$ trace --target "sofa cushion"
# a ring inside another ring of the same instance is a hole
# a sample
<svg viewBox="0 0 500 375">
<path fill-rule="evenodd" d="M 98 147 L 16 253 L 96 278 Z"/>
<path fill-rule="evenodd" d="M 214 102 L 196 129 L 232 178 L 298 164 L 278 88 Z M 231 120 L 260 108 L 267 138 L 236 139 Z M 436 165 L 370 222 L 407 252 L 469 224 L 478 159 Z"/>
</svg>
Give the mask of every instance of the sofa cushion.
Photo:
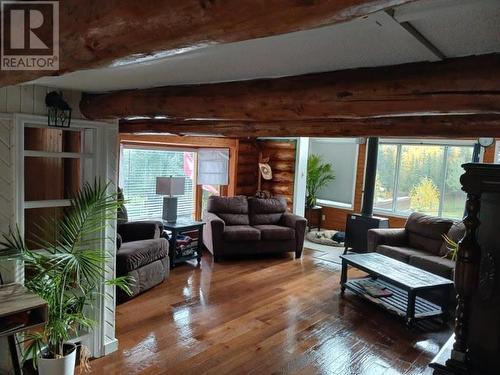
<svg viewBox="0 0 500 375">
<path fill-rule="evenodd" d="M 261 238 L 261 232 L 257 229 L 247 225 L 234 225 L 232 226 L 226 226 L 223 235 L 224 239 L 229 242 L 255 241 L 259 241 Z"/>
<path fill-rule="evenodd" d="M 456 222 L 452 225 L 447 234 L 448 237 L 452 240 L 457 243 L 462 239 L 465 233 L 465 225 L 460 221 L 461 222 Z M 449 252 L 449 250 L 445 241 L 443 241 L 443 243 L 440 249 L 440 251 L 439 255 L 442 256 L 446 256 Z"/>
<path fill-rule="evenodd" d="M 295 240 L 295 230 L 291 228 L 282 226 L 274 225 L 257 225 L 253 226 L 260 231 L 262 240 Z"/>
<path fill-rule="evenodd" d="M 273 198 L 266 199 L 256 198 L 251 198 L 248 200 L 249 206 L 250 225 L 271 225 L 279 223 L 283 215 L 287 210 L 287 203 L 285 198 L 281 197 L 277 197 Z"/>
<path fill-rule="evenodd" d="M 405 263 L 409 263 L 410 256 L 422 254 L 422 251 L 412 248 L 408 247 L 404 247 L 384 245 L 380 245 L 376 248 L 376 252 L 389 257 Z"/>
<path fill-rule="evenodd" d="M 165 258 L 168 254 L 168 243 L 166 239 L 162 238 L 158 239 L 154 239 L 138 241 L 128 242 L 123 243 L 116 255 L 117 261 L 117 267 L 121 275 L 122 274 L 132 271 L 155 261 Z"/>
<path fill-rule="evenodd" d="M 454 222 L 449 219 L 440 218 L 427 215 L 420 213 L 412 213 L 406 223 L 405 228 L 408 233 L 408 243 L 410 247 L 423 250 L 436 255 L 440 253 L 443 242 L 442 235 L 447 233 Z"/>
<path fill-rule="evenodd" d="M 249 225 L 249 217 L 248 215 L 249 211 L 247 198 L 243 196 L 229 197 L 210 196 L 208 200 L 207 209 L 208 212 L 217 214 L 228 226 L 237 225 Z"/>
<path fill-rule="evenodd" d="M 451 280 L 453 280 L 455 264 L 455 262 L 449 259 L 431 255 L 419 254 L 421 255 L 414 255 L 410 256 L 409 264 L 416 267 Z"/>
</svg>

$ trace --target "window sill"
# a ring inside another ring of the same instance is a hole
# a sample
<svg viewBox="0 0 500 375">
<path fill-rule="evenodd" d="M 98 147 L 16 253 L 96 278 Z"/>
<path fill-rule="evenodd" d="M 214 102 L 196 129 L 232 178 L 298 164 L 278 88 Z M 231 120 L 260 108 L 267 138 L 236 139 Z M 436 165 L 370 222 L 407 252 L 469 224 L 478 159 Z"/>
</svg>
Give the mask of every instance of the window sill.
<svg viewBox="0 0 500 375">
<path fill-rule="evenodd" d="M 378 216 L 390 217 L 394 217 L 406 219 L 408 218 L 410 214 L 406 214 L 389 211 L 380 210 L 374 209 L 374 214 L 376 214 Z"/>
<path fill-rule="evenodd" d="M 339 208 L 341 209 L 352 210 L 353 208 L 352 204 L 350 204 L 339 202 L 327 200 L 317 199 L 317 204 L 322 206 L 323 207 Z"/>
</svg>

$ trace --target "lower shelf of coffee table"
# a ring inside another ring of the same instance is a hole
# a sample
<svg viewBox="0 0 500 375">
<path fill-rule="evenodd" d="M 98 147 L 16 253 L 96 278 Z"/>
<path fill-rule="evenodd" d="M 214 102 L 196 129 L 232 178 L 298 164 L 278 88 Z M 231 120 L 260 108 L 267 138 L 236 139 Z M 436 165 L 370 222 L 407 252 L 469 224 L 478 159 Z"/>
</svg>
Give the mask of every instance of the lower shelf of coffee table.
<svg viewBox="0 0 500 375">
<path fill-rule="evenodd" d="M 345 288 L 368 300 L 401 317 L 406 317 L 408 301 L 408 295 L 406 291 L 400 288 L 395 286 L 388 282 L 368 277 L 369 278 L 353 279 L 350 280 L 345 283 Z M 415 306 L 415 319 L 429 318 L 442 315 L 443 312 L 441 307 L 421 297 L 417 296 Z M 392 294 L 391 296 L 383 297 L 374 297 L 368 294 L 362 285 L 368 281 L 376 287 L 388 289 Z"/>
</svg>

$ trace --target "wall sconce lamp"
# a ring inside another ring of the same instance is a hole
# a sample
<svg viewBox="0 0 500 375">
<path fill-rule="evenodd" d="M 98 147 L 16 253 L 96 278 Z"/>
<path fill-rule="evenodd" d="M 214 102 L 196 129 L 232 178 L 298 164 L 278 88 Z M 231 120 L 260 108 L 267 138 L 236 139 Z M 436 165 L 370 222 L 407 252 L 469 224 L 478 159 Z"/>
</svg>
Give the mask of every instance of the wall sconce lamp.
<svg viewBox="0 0 500 375">
<path fill-rule="evenodd" d="M 48 126 L 55 127 L 66 128 L 70 127 L 71 119 L 71 113 L 72 111 L 67 102 L 63 99 L 62 94 L 55 91 L 47 93 L 45 100 L 46 105 L 48 109 Z"/>
</svg>

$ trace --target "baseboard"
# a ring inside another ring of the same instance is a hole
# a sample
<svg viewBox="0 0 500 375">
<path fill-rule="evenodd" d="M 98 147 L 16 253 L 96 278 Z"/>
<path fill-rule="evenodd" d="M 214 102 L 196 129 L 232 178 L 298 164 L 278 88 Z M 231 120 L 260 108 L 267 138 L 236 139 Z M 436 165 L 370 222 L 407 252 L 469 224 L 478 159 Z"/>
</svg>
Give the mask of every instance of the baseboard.
<svg viewBox="0 0 500 375">
<path fill-rule="evenodd" d="M 118 350 L 118 341 L 115 337 L 115 339 L 111 340 L 106 343 L 105 344 L 103 350 L 103 355 L 105 356 L 110 354 Z"/>
</svg>

